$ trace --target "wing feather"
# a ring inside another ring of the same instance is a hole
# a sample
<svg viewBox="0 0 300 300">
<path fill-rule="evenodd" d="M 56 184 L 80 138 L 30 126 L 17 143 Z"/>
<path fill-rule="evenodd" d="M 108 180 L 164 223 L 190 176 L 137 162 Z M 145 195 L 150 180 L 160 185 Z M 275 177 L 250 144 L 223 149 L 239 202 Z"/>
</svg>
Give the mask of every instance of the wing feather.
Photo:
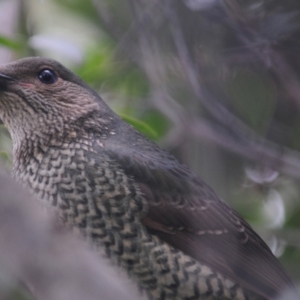
<svg viewBox="0 0 300 300">
<path fill-rule="evenodd" d="M 149 207 L 149 211 L 142 221 L 149 231 L 156 235 L 164 241 L 186 253 L 200 262 L 204 262 L 218 271 L 251 291 L 268 299 L 272 299 L 281 294 L 287 289 L 293 287 L 290 279 L 279 262 L 262 239 L 258 236 L 248 223 L 216 195 L 213 190 L 186 167 L 178 162 L 170 155 L 157 147 L 155 151 L 139 151 L 123 148 L 114 149 L 114 144 L 110 144 L 107 148 L 111 158 L 116 160 L 129 177 L 133 179 L 147 200 Z"/>
</svg>

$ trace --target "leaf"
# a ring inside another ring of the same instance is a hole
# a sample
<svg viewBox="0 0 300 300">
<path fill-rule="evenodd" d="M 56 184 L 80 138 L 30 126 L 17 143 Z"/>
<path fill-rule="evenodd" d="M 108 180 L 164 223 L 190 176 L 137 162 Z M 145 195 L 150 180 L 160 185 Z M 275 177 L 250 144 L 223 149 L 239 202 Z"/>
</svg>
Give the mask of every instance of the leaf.
<svg viewBox="0 0 300 300">
<path fill-rule="evenodd" d="M 147 124 L 137 119 L 127 115 L 120 114 L 120 117 L 125 121 L 130 124 L 140 132 L 145 135 L 150 139 L 156 139 L 157 137 L 157 132 L 154 130 Z"/>
<path fill-rule="evenodd" d="M 156 132 L 157 136 L 156 136 L 155 140 L 160 140 L 166 133 L 170 128 L 170 124 L 167 118 L 161 113 L 158 110 L 154 109 L 150 109 L 143 113 L 142 117 L 143 121 L 147 124 Z"/>
<path fill-rule="evenodd" d="M 8 48 L 14 50 L 18 50 L 22 47 L 21 46 L 20 42 L 14 40 L 9 38 L 2 35 L 0 35 L 0 45 Z"/>
</svg>

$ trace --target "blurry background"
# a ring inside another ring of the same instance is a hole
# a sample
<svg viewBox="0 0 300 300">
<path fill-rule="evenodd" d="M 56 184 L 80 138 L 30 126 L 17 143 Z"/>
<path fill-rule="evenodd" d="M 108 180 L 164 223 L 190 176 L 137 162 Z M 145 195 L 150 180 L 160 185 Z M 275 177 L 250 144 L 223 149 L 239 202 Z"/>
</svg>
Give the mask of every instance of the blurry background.
<svg viewBox="0 0 300 300">
<path fill-rule="evenodd" d="M 296 283 L 300 283 L 300 17 L 300 2 L 296 0 L 223 0 L 68 0 L 38 1 L 0 0 L 0 64 L 27 56 L 47 56 L 58 60 L 74 71 L 96 90 L 111 107 L 127 121 L 189 166 L 216 190 L 218 194 L 240 213 L 264 239 L 278 257 Z M 3 126 L 0 132 L 1 159 L 9 170 L 11 163 L 11 145 L 8 133 Z"/>
</svg>

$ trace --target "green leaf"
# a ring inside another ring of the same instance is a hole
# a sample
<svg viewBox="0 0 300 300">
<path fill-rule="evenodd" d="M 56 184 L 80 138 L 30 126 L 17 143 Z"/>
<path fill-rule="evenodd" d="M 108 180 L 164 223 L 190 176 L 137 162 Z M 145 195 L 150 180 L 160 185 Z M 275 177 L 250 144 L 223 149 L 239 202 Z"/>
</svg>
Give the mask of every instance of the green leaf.
<svg viewBox="0 0 300 300">
<path fill-rule="evenodd" d="M 170 128 L 170 124 L 167 118 L 161 113 L 158 110 L 154 109 L 150 109 L 143 113 L 142 117 L 143 121 L 147 124 L 155 131 L 157 135 L 155 139 L 156 140 L 163 138 L 163 137 L 169 129 Z"/>
<path fill-rule="evenodd" d="M 145 135 L 150 139 L 156 139 L 157 137 L 157 132 L 154 130 L 147 124 L 141 121 L 130 116 L 121 114 L 120 117 L 125 121 L 130 124 L 134 127 L 140 132 Z"/>
<path fill-rule="evenodd" d="M 17 50 L 21 49 L 21 45 L 20 42 L 14 40 L 9 38 L 2 35 L 0 35 L 0 45 L 8 48 L 13 50 Z"/>
</svg>

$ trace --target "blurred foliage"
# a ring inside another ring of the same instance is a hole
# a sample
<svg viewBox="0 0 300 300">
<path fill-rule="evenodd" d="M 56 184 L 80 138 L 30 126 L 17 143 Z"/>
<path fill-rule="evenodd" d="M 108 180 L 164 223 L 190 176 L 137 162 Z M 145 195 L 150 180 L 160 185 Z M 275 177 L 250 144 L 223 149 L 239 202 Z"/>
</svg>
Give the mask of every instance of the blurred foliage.
<svg viewBox="0 0 300 300">
<path fill-rule="evenodd" d="M 30 0 L 21 4 L 19 30 L 26 38 L 20 41 L 0 34 L 0 46 L 13 50 L 13 58 L 17 58 L 21 52 L 42 55 L 50 53 L 72 69 L 98 92 L 110 106 L 126 120 L 150 138 L 155 140 L 191 167 L 215 188 L 221 196 L 243 215 L 266 240 L 295 279 L 300 282 L 300 224 L 299 220 L 300 210 L 300 153 L 300 24 L 299 20 L 300 4 L 297 0 L 246 0 L 207 1 L 185 0 L 163 1 L 129 0 L 125 1 L 107 0 L 44 1 Z M 5 129 L 0 130 L 0 145 L 1 157 L 10 164 L 10 144 Z M 31 41 L 39 35 L 46 39 L 55 36 L 57 45 L 43 49 L 43 44 L 37 46 Z M 274 190 L 280 197 L 272 221 L 263 208 L 273 201 Z M 82 54 L 82 59 L 78 61 L 58 50 L 67 41 L 70 45 L 69 54 L 76 48 Z M 278 243 L 285 241 L 285 251 L 276 251 L 273 241 L 275 236 Z M 279 214 L 283 212 L 284 218 L 275 226 L 270 226 Z"/>
<path fill-rule="evenodd" d="M 23 47 L 22 43 L 21 43 L 10 38 L 6 37 L 2 35 L 0 35 L 0 44 L 2 47 L 6 47 L 10 49 L 15 51 L 19 50 Z"/>
<path fill-rule="evenodd" d="M 267 76 L 244 69 L 236 70 L 233 77 L 224 82 L 227 92 L 238 115 L 257 132 L 264 134 L 269 126 L 269 121 L 273 114 L 275 105 L 276 105 L 275 90 L 273 83 Z"/>
<path fill-rule="evenodd" d="M 97 89 L 105 85 L 106 88 L 117 91 L 124 95 L 124 97 L 142 97 L 148 94 L 148 88 L 146 80 L 140 71 L 127 63 L 120 61 L 115 61 L 113 55 L 115 45 L 110 41 L 104 39 L 101 43 L 94 48 L 88 51 L 83 64 L 75 70 L 78 75 L 92 86 Z"/>
<path fill-rule="evenodd" d="M 145 135 L 149 138 L 153 140 L 154 140 L 157 138 L 157 134 L 155 130 L 154 130 L 148 125 L 144 122 L 142 122 L 136 119 L 130 117 L 126 115 L 120 115 L 123 120 L 130 124 L 134 127 L 139 131 Z"/>
<path fill-rule="evenodd" d="M 16 288 L 12 290 L 7 297 L 6 300 L 33 300 L 33 299 L 27 292 L 20 290 L 22 289 Z"/>
</svg>

